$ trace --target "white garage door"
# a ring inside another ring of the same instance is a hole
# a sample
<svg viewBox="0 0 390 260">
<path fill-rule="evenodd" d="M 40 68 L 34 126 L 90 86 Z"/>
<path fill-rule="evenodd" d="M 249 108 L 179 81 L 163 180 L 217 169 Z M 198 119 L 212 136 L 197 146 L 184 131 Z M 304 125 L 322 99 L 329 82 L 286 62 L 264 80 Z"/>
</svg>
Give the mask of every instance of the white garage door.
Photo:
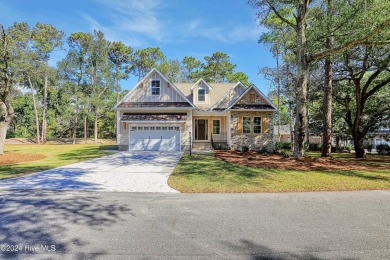
<svg viewBox="0 0 390 260">
<path fill-rule="evenodd" d="M 133 126 L 130 130 L 130 141 L 129 150 L 134 151 L 180 151 L 180 127 L 164 126 L 165 127 L 159 126 L 136 126 L 138 127 Z"/>
</svg>

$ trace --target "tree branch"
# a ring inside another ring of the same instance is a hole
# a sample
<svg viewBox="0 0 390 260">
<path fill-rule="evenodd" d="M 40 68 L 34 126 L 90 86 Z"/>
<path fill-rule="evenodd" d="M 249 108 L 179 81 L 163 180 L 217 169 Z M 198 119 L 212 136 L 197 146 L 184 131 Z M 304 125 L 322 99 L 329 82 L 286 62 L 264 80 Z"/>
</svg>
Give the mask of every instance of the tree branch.
<svg viewBox="0 0 390 260">
<path fill-rule="evenodd" d="M 355 40 L 350 41 L 338 47 L 332 49 L 317 53 L 313 54 L 308 54 L 306 58 L 307 61 L 309 62 L 331 56 L 347 49 L 358 46 L 375 46 L 386 45 L 390 44 L 390 40 L 369 42 L 368 40 L 375 36 L 377 34 L 385 28 L 387 28 L 390 24 L 390 19 L 389 19 L 379 25 L 372 31 L 363 37 L 360 38 Z"/>
<path fill-rule="evenodd" d="M 296 25 L 295 25 L 282 16 L 274 6 L 275 5 L 273 5 L 267 0 L 264 1 L 268 4 L 268 5 L 270 8 L 279 19 L 290 26 L 295 30 L 296 30 Z"/>
<path fill-rule="evenodd" d="M 388 77 L 388 78 L 382 81 L 375 86 L 375 87 L 365 94 L 364 98 L 366 99 L 374 94 L 381 89 L 381 88 L 390 83 L 390 77 Z"/>
</svg>

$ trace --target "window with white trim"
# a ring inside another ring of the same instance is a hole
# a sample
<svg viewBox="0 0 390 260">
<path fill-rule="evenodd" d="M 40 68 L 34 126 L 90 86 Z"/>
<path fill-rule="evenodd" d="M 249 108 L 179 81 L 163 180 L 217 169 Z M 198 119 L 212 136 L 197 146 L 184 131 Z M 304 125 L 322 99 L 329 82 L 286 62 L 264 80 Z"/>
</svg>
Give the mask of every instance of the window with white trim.
<svg viewBox="0 0 390 260">
<path fill-rule="evenodd" d="M 251 117 L 243 117 L 243 129 L 242 127 L 243 134 L 250 134 L 251 132 Z"/>
<path fill-rule="evenodd" d="M 253 133 L 258 134 L 262 133 L 262 117 L 254 117 L 253 120 Z"/>
<path fill-rule="evenodd" d="M 160 80 L 152 80 L 151 83 L 151 95 L 160 95 L 161 91 Z"/>
<path fill-rule="evenodd" d="M 213 134 L 220 134 L 221 132 L 220 124 L 220 120 L 213 120 Z"/>
<path fill-rule="evenodd" d="M 203 88 L 198 88 L 198 102 L 205 102 L 206 90 Z"/>
</svg>

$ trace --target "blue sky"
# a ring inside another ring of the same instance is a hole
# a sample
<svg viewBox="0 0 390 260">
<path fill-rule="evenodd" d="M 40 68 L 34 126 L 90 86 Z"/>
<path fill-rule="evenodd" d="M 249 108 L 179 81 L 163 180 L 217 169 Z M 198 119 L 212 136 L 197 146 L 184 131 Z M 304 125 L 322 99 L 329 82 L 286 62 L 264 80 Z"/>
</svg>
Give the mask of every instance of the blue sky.
<svg viewBox="0 0 390 260">
<path fill-rule="evenodd" d="M 257 26 L 255 11 L 246 4 L 246 0 L 77 0 L 58 1 L 50 0 L 2 0 L 0 4 L 1 15 L 0 22 L 6 26 L 10 25 L 14 22 L 28 22 L 32 28 L 36 22 L 49 23 L 62 30 L 68 35 L 76 31 L 90 32 L 95 29 L 103 31 L 109 41 L 120 41 L 137 49 L 149 47 L 160 47 L 168 59 L 181 59 L 185 56 L 192 56 L 203 61 L 203 56 L 210 55 L 216 51 L 221 51 L 229 54 L 232 62 L 237 65 L 236 70 L 245 72 L 249 77 L 251 82 L 267 94 L 271 84 L 264 79 L 262 75 L 258 75 L 259 68 L 267 66 L 275 67 L 275 61 L 265 45 L 256 43 L 263 29 Z M 136 78 L 132 77 L 127 82 L 123 82 L 122 87 L 129 90 L 136 82 Z M 52 55 L 53 62 L 62 58 L 63 53 L 57 52 Z"/>
</svg>

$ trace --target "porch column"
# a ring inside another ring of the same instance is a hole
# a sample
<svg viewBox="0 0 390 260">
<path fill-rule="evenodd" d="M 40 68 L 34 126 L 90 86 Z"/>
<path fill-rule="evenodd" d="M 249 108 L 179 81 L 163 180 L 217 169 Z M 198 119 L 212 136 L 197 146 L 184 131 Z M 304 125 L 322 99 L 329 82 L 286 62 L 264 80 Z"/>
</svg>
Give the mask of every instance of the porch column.
<svg viewBox="0 0 390 260">
<path fill-rule="evenodd" d="M 231 115 L 229 110 L 227 113 L 227 123 L 226 121 L 227 129 L 227 143 L 229 147 L 231 144 Z"/>
<path fill-rule="evenodd" d="M 188 119 L 189 124 L 188 125 L 189 131 L 191 134 L 191 136 L 192 140 L 189 139 L 189 146 L 194 139 L 193 123 L 193 112 L 192 108 L 189 112 L 189 121 Z"/>
</svg>

